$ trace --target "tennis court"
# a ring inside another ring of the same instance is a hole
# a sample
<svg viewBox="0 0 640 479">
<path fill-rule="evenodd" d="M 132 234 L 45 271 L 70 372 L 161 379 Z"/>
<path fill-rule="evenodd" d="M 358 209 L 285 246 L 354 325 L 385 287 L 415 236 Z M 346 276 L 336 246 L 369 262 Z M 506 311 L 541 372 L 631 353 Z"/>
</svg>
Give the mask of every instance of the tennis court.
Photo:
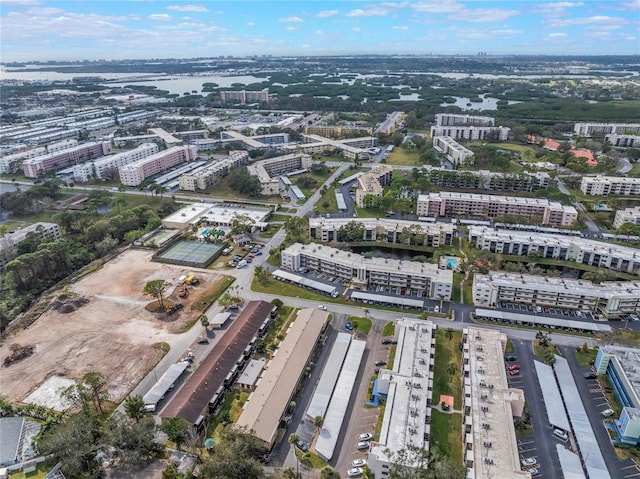
<svg viewBox="0 0 640 479">
<path fill-rule="evenodd" d="M 180 240 L 175 243 L 166 249 L 156 254 L 153 259 L 160 262 L 188 266 L 204 268 L 208 266 L 213 260 L 219 256 L 224 248 L 225 244 L 215 244 L 203 242 Z"/>
</svg>

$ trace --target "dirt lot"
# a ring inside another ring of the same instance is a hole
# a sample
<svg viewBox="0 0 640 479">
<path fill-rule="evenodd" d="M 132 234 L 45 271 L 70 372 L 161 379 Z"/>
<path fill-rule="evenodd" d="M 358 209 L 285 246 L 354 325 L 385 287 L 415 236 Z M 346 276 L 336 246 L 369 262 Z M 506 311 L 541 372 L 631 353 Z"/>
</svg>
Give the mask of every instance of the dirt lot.
<svg viewBox="0 0 640 479">
<path fill-rule="evenodd" d="M 221 277 L 214 272 L 196 271 L 201 284 L 191 289 L 188 299 L 177 298 L 178 277 L 194 271 L 188 268 L 151 262 L 151 252 L 129 249 L 97 271 L 79 280 L 69 290 L 89 300 L 76 310 L 66 313 L 50 308 L 30 327 L 11 336 L 3 346 L 0 361 L 9 354 L 7 343 L 36 346 L 33 355 L 0 370 L 0 390 L 13 402 L 20 402 L 48 378 L 55 375 L 78 379 L 89 371 L 100 371 L 109 383 L 110 399 L 118 402 L 141 380 L 144 375 L 161 357 L 161 352 L 152 345 L 160 342 L 175 343 L 185 323 L 199 316 L 200 312 L 191 310 L 190 306 L 206 293 Z M 185 303 L 185 308 L 175 315 L 153 314 L 144 308 L 153 298 L 142 295 L 142 289 L 148 280 L 163 279 L 173 285 L 167 289 L 168 299 Z"/>
</svg>

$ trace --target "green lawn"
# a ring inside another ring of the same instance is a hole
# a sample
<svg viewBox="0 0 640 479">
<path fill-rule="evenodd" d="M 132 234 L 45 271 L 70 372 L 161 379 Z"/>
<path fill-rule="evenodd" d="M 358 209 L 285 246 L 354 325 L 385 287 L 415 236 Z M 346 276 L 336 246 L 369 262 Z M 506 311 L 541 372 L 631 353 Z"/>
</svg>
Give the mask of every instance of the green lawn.
<svg viewBox="0 0 640 479">
<path fill-rule="evenodd" d="M 395 333 L 395 324 L 393 321 L 389 321 L 391 322 L 386 323 L 384 327 L 382 332 L 382 336 L 393 336 Z"/>
<path fill-rule="evenodd" d="M 462 425 L 463 415 L 459 413 L 448 414 L 432 409 L 430 443 L 433 447 L 437 447 L 444 456 L 448 456 L 457 465 L 462 464 Z"/>
<path fill-rule="evenodd" d="M 461 352 L 458 346 L 462 338 L 462 332 L 439 328 L 436 333 L 436 345 L 434 365 L 434 375 L 433 398 L 434 403 L 438 402 L 441 394 L 454 396 L 454 409 L 461 409 L 462 405 L 462 385 L 461 381 L 462 363 L 462 357 Z M 455 374 L 452 375 L 448 370 L 450 363 L 455 365 Z"/>
<path fill-rule="evenodd" d="M 335 196 L 335 190 L 330 187 L 326 191 L 320 198 L 316 204 L 314 208 L 314 212 L 318 214 L 322 214 L 336 212 L 338 211 L 337 202 Z"/>
<path fill-rule="evenodd" d="M 389 155 L 386 161 L 386 164 L 393 165 L 418 166 L 422 166 L 419 160 L 419 153 L 417 150 L 409 151 L 401 147 L 396 147 Z"/>
<path fill-rule="evenodd" d="M 260 237 L 265 238 L 272 238 L 282 227 L 282 225 L 278 224 L 269 224 L 269 225 L 266 230 L 259 233 Z"/>
<path fill-rule="evenodd" d="M 595 360 L 598 352 L 597 348 L 592 349 L 588 349 L 585 351 L 581 348 L 576 348 L 576 357 L 577 361 L 580 366 L 585 368 L 591 366 Z"/>
<path fill-rule="evenodd" d="M 348 321 L 357 326 L 356 330 L 365 334 L 369 334 L 372 324 L 371 319 L 355 316 L 349 316 Z"/>
</svg>

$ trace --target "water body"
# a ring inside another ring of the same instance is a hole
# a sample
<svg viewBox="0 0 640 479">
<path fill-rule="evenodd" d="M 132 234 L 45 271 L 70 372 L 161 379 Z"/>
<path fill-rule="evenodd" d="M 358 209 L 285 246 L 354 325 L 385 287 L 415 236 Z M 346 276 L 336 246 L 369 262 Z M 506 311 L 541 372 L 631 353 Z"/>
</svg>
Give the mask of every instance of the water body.
<svg viewBox="0 0 640 479">
<path fill-rule="evenodd" d="M 194 92 L 203 93 L 202 88 L 204 83 L 216 83 L 220 87 L 227 88 L 236 83 L 246 85 L 258 83 L 269 79 L 267 78 L 260 78 L 253 76 L 246 75 L 242 76 L 226 76 L 212 75 L 210 76 L 187 76 L 169 77 L 165 78 L 161 77 L 142 81 L 130 82 L 116 82 L 105 84 L 105 86 L 124 86 L 129 84 L 149 86 L 154 86 L 161 90 L 166 90 L 173 94 L 177 94 L 181 95 L 186 92 Z M 209 93 L 204 92 L 205 95 Z"/>
<path fill-rule="evenodd" d="M 410 261 L 415 256 L 425 256 L 428 258 L 432 258 L 432 253 L 428 252 L 415 251 L 411 251 L 403 249 L 390 247 L 376 246 L 372 247 L 364 246 L 355 246 L 351 248 L 354 253 L 363 254 L 369 252 L 376 258 L 387 258 L 399 260 Z"/>
<path fill-rule="evenodd" d="M 473 102 L 470 98 L 464 97 L 449 97 L 456 99 L 455 103 L 442 103 L 439 105 L 443 107 L 452 106 L 458 106 L 462 111 L 485 110 L 498 110 L 498 104 L 499 99 L 482 95 L 482 101 L 474 101 L 478 99 L 476 97 Z M 508 101 L 508 105 L 519 103 L 519 101 Z"/>
</svg>

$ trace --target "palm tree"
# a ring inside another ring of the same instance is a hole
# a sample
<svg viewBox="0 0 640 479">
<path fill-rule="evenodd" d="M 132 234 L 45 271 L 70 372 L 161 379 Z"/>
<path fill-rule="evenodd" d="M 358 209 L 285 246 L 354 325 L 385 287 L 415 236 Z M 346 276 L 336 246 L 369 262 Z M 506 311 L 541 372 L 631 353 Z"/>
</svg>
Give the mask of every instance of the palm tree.
<svg viewBox="0 0 640 479">
<path fill-rule="evenodd" d="M 323 424 L 324 421 L 322 416 L 317 416 L 313 418 L 312 423 L 314 425 L 315 429 L 315 435 L 317 436 L 322 428 Z"/>
<path fill-rule="evenodd" d="M 128 417 L 132 418 L 137 424 L 144 415 L 145 409 L 145 404 L 143 398 L 139 394 L 134 396 L 130 396 L 125 399 L 124 406 L 125 411 Z"/>
<path fill-rule="evenodd" d="M 457 371 L 457 367 L 455 363 L 451 362 L 448 364 L 447 371 L 452 377 Z"/>
<path fill-rule="evenodd" d="M 298 457 L 295 450 L 296 444 L 297 444 L 299 440 L 299 436 L 298 434 L 294 432 L 289 435 L 288 440 L 289 444 L 293 445 L 294 447 L 294 453 L 296 457 L 296 477 L 299 478 L 299 462 Z"/>
<path fill-rule="evenodd" d="M 446 329 L 446 334 L 448 339 L 451 340 L 453 336 L 453 329 L 450 327 Z"/>
</svg>

